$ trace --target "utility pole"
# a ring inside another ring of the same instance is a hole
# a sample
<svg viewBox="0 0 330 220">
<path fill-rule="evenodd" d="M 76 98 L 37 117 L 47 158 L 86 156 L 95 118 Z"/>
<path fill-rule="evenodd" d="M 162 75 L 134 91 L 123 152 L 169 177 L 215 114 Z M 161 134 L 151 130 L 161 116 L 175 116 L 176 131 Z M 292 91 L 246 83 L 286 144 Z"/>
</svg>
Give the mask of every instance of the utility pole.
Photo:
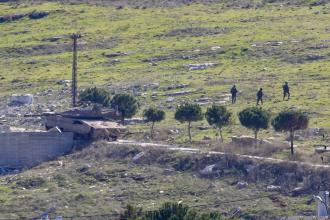
<svg viewBox="0 0 330 220">
<path fill-rule="evenodd" d="M 78 34 L 73 34 L 72 33 L 71 38 L 73 41 L 73 54 L 72 71 L 72 106 L 75 107 L 76 107 L 77 101 L 77 40 L 82 36 Z"/>
</svg>

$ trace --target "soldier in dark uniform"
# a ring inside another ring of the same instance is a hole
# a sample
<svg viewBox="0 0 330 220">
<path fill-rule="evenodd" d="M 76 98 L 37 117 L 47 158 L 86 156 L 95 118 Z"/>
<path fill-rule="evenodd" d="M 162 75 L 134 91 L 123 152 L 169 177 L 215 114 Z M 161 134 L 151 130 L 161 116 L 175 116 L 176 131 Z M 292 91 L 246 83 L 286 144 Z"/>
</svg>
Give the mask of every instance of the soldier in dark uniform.
<svg viewBox="0 0 330 220">
<path fill-rule="evenodd" d="M 261 103 L 262 105 L 263 103 L 263 97 L 264 93 L 263 95 L 263 90 L 261 87 L 257 93 L 257 104 L 258 106 L 260 101 Z"/>
<path fill-rule="evenodd" d="M 237 96 L 238 91 L 235 84 L 234 86 L 233 84 L 233 88 L 232 86 L 230 93 L 231 91 L 232 99 L 232 104 L 235 104 Z"/>
<path fill-rule="evenodd" d="M 285 99 L 285 97 L 288 97 L 288 101 L 290 98 L 290 89 L 288 85 L 288 82 L 284 82 L 286 83 L 283 85 L 283 102 Z"/>
</svg>

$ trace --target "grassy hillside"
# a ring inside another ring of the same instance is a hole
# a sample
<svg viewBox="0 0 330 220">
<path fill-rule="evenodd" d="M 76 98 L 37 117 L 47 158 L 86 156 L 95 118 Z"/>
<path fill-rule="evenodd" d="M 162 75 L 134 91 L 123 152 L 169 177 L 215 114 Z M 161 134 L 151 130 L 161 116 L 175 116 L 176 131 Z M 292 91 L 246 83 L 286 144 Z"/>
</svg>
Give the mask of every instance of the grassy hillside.
<svg viewBox="0 0 330 220">
<path fill-rule="evenodd" d="M 329 127 L 330 103 L 330 82 L 329 65 L 330 28 L 328 22 L 330 15 L 330 4 L 325 3 L 315 7 L 313 1 L 272 1 L 272 3 L 253 1 L 203 1 L 199 2 L 172 1 L 172 7 L 158 7 L 157 1 L 144 1 L 138 6 L 129 1 L 100 1 L 78 4 L 73 1 L 40 1 L 32 1 L 10 2 L 0 4 L 0 15 L 5 16 L 23 13 L 30 13 L 35 10 L 50 12 L 49 16 L 39 19 L 31 19 L 27 16 L 20 19 L 0 23 L 0 94 L 7 95 L 13 93 L 34 92 L 61 87 L 55 81 L 71 78 L 71 33 L 80 32 L 84 37 L 80 39 L 79 62 L 79 83 L 80 89 L 90 86 L 103 86 L 114 92 L 130 91 L 138 95 L 141 103 L 141 111 L 149 105 L 161 106 L 167 109 L 168 116 L 164 128 L 184 128 L 173 120 L 173 109 L 179 101 L 190 99 L 194 100 L 201 97 L 219 98 L 223 94 L 228 92 L 232 84 L 236 84 L 240 92 L 237 105 L 228 107 L 235 113 L 245 107 L 255 105 L 255 94 L 259 87 L 263 87 L 266 94 L 264 108 L 275 114 L 282 109 L 295 107 L 309 112 L 311 117 L 310 127 Z M 168 97 L 163 95 L 180 89 L 167 91 L 167 87 L 184 82 L 193 93 L 188 95 L 175 97 L 174 103 L 167 103 Z M 291 86 L 292 100 L 282 101 L 282 83 L 287 80 Z M 210 62 L 218 64 L 204 70 L 190 70 L 183 65 Z M 224 136 L 249 132 L 239 127 L 237 122 Z M 195 139 L 199 140 L 210 134 L 210 130 L 195 132 Z M 174 140 L 181 142 L 186 140 L 185 133 L 180 133 Z M 159 88 L 152 88 L 151 83 L 159 83 Z M 272 133 L 264 132 L 261 136 L 271 136 Z M 146 128 L 135 127 L 137 132 Z M 119 55 L 114 58 L 113 53 Z M 153 93 L 158 95 L 152 98 Z"/>
<path fill-rule="evenodd" d="M 232 212 L 238 208 L 241 210 L 238 216 L 247 219 L 270 219 L 275 216 L 300 215 L 313 213 L 315 205 L 310 196 L 290 197 L 290 194 L 283 194 L 267 191 L 265 186 L 274 180 L 269 179 L 268 183 L 260 180 L 256 183 L 250 183 L 245 187 L 240 188 L 236 186 L 237 181 L 242 181 L 244 175 L 233 169 L 226 170 L 223 176 L 211 179 L 200 177 L 197 171 L 190 168 L 196 165 L 203 166 L 194 156 L 190 155 L 192 159 L 189 164 L 185 161 L 188 156 L 180 153 L 171 153 L 157 149 L 141 149 L 133 147 L 124 147 L 120 148 L 98 142 L 89 148 L 75 154 L 61 158 L 57 161 L 44 164 L 20 174 L 10 175 L 0 178 L 0 218 L 6 219 L 31 218 L 52 207 L 57 209 L 51 216 L 60 215 L 66 218 L 73 216 L 73 219 L 91 219 L 87 217 L 79 217 L 96 215 L 92 219 L 115 219 L 123 210 L 129 204 L 149 210 L 155 209 L 166 201 L 181 202 L 195 208 L 201 212 L 208 211 L 215 211 L 229 217 Z M 142 150 L 147 154 L 138 164 L 132 163 L 132 157 Z M 205 166 L 209 164 L 205 160 Z"/>
</svg>

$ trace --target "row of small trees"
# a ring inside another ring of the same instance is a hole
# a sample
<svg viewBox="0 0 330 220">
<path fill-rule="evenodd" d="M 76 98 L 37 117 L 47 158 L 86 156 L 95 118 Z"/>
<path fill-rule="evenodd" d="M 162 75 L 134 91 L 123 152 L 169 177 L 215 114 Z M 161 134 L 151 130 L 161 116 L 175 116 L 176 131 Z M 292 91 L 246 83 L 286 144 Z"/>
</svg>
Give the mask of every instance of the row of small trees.
<svg viewBox="0 0 330 220">
<path fill-rule="evenodd" d="M 295 131 L 298 130 L 307 128 L 309 119 L 306 114 L 300 111 L 290 110 L 286 110 L 281 112 L 271 120 L 269 112 L 257 107 L 250 107 L 239 112 L 238 117 L 241 124 L 254 132 L 256 146 L 257 144 L 259 130 L 268 129 L 270 122 L 275 131 L 284 131 L 290 133 L 291 149 L 291 154 L 294 154 L 293 144 Z M 175 112 L 174 118 L 179 122 L 188 124 L 188 131 L 189 141 L 191 142 L 192 138 L 191 133 L 191 123 L 194 122 L 203 120 L 204 116 L 209 124 L 218 130 L 218 134 L 223 143 L 223 136 L 222 132 L 225 127 L 231 124 L 232 120 L 232 114 L 225 106 L 211 105 L 204 114 L 200 105 L 193 103 L 185 103 L 178 106 Z M 99 103 L 105 106 L 115 108 L 120 112 L 122 121 L 135 115 L 139 107 L 138 102 L 132 95 L 126 94 L 117 94 L 111 99 L 109 94 L 106 90 L 95 88 L 88 88 L 79 95 L 80 101 L 90 101 Z M 146 121 L 151 123 L 151 137 L 154 138 L 154 126 L 156 122 L 159 122 L 165 119 L 165 112 L 156 108 L 149 108 L 142 113 Z"/>
<path fill-rule="evenodd" d="M 267 111 L 257 107 L 249 107 L 238 113 L 240 124 L 251 130 L 253 130 L 255 139 L 256 147 L 258 142 L 258 134 L 260 130 L 268 129 L 270 122 L 275 131 L 282 132 L 282 131 L 290 133 L 290 138 L 291 154 L 294 155 L 294 135 L 295 131 L 307 128 L 309 120 L 307 115 L 301 111 L 287 110 L 281 112 L 271 120 L 271 116 Z M 223 128 L 231 124 L 232 120 L 232 114 L 225 106 L 213 105 L 207 109 L 205 116 L 207 123 L 217 129 L 222 142 L 223 142 L 223 137 L 222 132 Z M 188 129 L 189 141 L 191 142 L 192 139 L 191 134 L 191 123 L 195 121 L 199 121 L 203 119 L 204 115 L 201 108 L 198 104 L 190 103 L 185 103 L 177 107 L 175 114 L 175 119 L 182 123 L 188 123 Z M 153 133 L 154 123 L 163 120 L 166 116 L 164 111 L 151 108 L 144 112 L 144 116 L 148 122 L 152 122 L 151 132 L 153 138 Z"/>
</svg>

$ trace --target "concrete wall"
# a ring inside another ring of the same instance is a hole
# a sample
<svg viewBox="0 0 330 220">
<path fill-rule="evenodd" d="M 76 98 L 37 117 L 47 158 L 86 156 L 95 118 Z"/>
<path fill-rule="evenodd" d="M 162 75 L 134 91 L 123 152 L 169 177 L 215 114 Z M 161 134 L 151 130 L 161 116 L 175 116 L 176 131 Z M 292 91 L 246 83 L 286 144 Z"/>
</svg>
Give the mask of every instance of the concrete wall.
<svg viewBox="0 0 330 220">
<path fill-rule="evenodd" d="M 16 168 L 25 167 L 31 167 L 39 164 L 45 161 L 48 161 L 54 159 L 59 156 L 69 153 L 72 149 L 73 145 L 73 133 L 66 132 L 62 133 L 50 132 L 16 132 L 11 133 L 6 133 L 0 134 L 0 166 L 12 167 Z"/>
</svg>

